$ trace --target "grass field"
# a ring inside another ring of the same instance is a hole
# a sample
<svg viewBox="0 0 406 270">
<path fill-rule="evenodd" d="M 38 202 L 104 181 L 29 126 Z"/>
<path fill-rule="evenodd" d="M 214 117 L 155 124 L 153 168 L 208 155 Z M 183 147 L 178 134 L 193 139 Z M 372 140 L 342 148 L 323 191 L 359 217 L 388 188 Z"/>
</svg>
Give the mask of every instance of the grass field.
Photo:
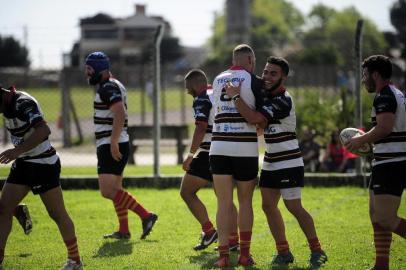
<svg viewBox="0 0 406 270">
<path fill-rule="evenodd" d="M 140 202 L 159 215 L 159 219 L 151 235 L 144 241 L 139 240 L 141 225 L 139 220 L 133 213 L 129 214 L 133 239 L 129 241 L 121 241 L 103 240 L 102 235 L 116 229 L 117 223 L 112 204 L 100 196 L 98 191 L 64 191 L 66 205 L 75 223 L 81 253 L 86 269 L 210 269 L 217 256 L 211 247 L 202 252 L 194 252 L 191 247 L 197 243 L 200 232 L 199 224 L 195 221 L 175 189 L 158 190 L 152 189 L 130 189 Z M 329 262 L 323 269 L 344 269 L 349 270 L 366 269 L 372 265 L 374 258 L 374 249 L 372 239 L 372 229 L 368 219 L 367 203 L 368 199 L 366 191 L 359 188 L 305 188 L 303 194 L 304 205 L 313 215 L 321 242 L 329 257 Z M 16 222 L 8 242 L 5 261 L 5 269 L 57 269 L 65 260 L 65 248 L 54 223 L 48 218 L 39 198 L 29 195 L 24 202 L 29 205 L 34 223 L 33 233 L 26 237 Z M 255 218 L 252 241 L 252 253 L 257 263 L 252 269 L 270 269 L 271 256 L 275 251 L 274 242 L 268 230 L 265 217 L 261 211 L 260 193 L 256 190 L 254 200 Z M 285 219 L 288 239 L 297 262 L 288 269 L 306 269 L 309 253 L 306 241 L 297 223 L 282 205 L 282 213 Z M 391 256 L 391 269 L 406 269 L 405 251 L 406 240 L 394 235 Z M 211 217 L 214 221 L 216 202 L 212 189 L 204 189 L 199 193 L 206 203 Z M 406 200 L 404 195 L 399 214 L 406 217 Z M 237 259 L 236 255 L 232 255 L 232 263 L 235 264 Z"/>
</svg>

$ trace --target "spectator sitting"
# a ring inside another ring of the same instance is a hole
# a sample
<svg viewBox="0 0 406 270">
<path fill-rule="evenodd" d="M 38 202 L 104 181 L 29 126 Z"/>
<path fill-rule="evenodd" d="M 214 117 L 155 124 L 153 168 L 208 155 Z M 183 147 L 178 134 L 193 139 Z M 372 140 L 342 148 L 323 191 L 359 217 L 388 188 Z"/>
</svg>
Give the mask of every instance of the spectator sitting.
<svg viewBox="0 0 406 270">
<path fill-rule="evenodd" d="M 299 146 L 302 153 L 304 163 L 304 167 L 306 172 L 314 172 L 319 170 L 320 163 L 319 161 L 320 149 L 320 145 L 316 142 L 314 140 L 315 134 L 314 130 L 308 129 L 310 128 L 305 128 L 303 132 L 302 139 Z"/>
<path fill-rule="evenodd" d="M 356 156 L 350 153 L 346 149 L 339 140 L 339 135 L 338 131 L 334 131 L 331 135 L 331 140 L 327 147 L 325 154 L 322 160 L 321 167 L 322 171 L 329 172 L 346 172 L 354 169 L 355 165 L 355 158 Z"/>
</svg>

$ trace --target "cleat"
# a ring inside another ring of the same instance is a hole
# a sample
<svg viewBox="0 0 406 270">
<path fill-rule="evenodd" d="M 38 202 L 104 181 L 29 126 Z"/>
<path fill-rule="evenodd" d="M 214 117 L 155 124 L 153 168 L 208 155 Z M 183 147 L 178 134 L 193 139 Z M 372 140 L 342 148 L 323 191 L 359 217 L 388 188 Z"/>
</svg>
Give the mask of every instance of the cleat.
<svg viewBox="0 0 406 270">
<path fill-rule="evenodd" d="M 328 259 L 327 256 L 324 251 L 315 251 L 317 252 L 312 252 L 310 256 L 310 260 L 309 261 L 311 270 L 312 269 L 317 269 L 321 267 L 322 265 L 326 263 Z"/>
<path fill-rule="evenodd" d="M 271 264 L 277 266 L 285 266 L 289 264 L 289 263 L 293 263 L 294 259 L 294 257 L 293 255 L 290 251 L 286 254 L 280 254 L 274 255 L 272 260 Z"/>
<path fill-rule="evenodd" d="M 206 249 L 208 246 L 214 242 L 217 242 L 218 236 L 218 235 L 217 231 L 215 231 L 210 235 L 206 235 L 203 231 L 201 236 L 201 240 L 200 244 L 196 245 L 193 249 L 197 251 L 200 250 Z"/>
<path fill-rule="evenodd" d="M 240 248 L 238 241 L 237 243 L 233 245 L 229 245 L 229 251 L 232 252 L 237 252 L 241 249 Z M 214 251 L 218 251 L 218 247 L 216 247 L 215 246 Z"/>
<path fill-rule="evenodd" d="M 112 232 L 114 233 L 104 235 L 103 238 L 108 239 L 116 239 L 123 240 L 130 239 L 131 235 L 130 233 L 124 233 L 117 231 L 116 232 Z"/>
<path fill-rule="evenodd" d="M 21 204 L 17 206 L 15 210 L 15 216 L 19 223 L 23 229 L 24 232 L 27 236 L 32 230 L 32 220 L 31 220 L 28 208 L 29 207 L 25 204 Z"/>
<path fill-rule="evenodd" d="M 143 232 L 140 238 L 141 239 L 145 239 L 150 233 L 154 225 L 158 218 L 157 214 L 151 213 L 152 214 L 148 217 L 142 220 L 142 226 Z"/>
<path fill-rule="evenodd" d="M 214 263 L 213 267 L 220 268 L 225 268 L 230 266 L 229 257 L 230 256 L 223 256 L 225 257 L 221 257 Z"/>
<path fill-rule="evenodd" d="M 66 263 L 59 269 L 62 270 L 83 270 L 83 266 L 82 262 L 77 262 L 73 260 L 69 259 L 68 259 Z"/>
<path fill-rule="evenodd" d="M 252 255 L 247 256 L 243 256 L 241 254 L 238 260 L 238 265 L 241 266 L 246 267 L 253 266 L 255 263 L 254 259 L 253 261 Z"/>
</svg>

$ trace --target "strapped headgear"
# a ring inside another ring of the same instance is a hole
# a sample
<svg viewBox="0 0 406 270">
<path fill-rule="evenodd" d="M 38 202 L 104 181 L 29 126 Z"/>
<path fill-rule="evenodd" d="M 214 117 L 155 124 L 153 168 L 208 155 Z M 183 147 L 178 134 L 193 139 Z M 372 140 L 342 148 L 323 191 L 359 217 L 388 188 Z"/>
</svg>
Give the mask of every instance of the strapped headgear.
<svg viewBox="0 0 406 270">
<path fill-rule="evenodd" d="M 98 84 L 100 81 L 102 76 L 101 72 L 107 70 L 109 70 L 109 59 L 107 55 L 105 53 L 101 52 L 94 52 L 89 54 L 86 58 L 85 65 L 92 67 L 95 72 L 89 79 L 89 83 L 93 85 Z"/>
</svg>

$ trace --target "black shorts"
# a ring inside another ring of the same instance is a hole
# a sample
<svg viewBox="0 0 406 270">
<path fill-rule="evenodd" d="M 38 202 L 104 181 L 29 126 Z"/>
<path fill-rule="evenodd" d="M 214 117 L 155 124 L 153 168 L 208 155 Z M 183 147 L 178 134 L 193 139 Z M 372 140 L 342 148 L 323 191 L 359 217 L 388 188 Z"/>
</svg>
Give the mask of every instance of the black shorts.
<svg viewBox="0 0 406 270">
<path fill-rule="evenodd" d="M 190 169 L 186 172 L 189 174 L 203 179 L 212 182 L 213 180 L 212 175 L 210 170 L 209 157 L 209 152 L 202 151 L 198 153 L 198 154 L 192 161 L 190 165 Z"/>
<path fill-rule="evenodd" d="M 240 181 L 247 181 L 252 180 L 257 178 L 258 170 L 258 157 L 234 157 L 218 155 L 210 155 L 209 159 L 210 161 L 210 169 L 213 175 L 215 174 L 220 175 L 232 175 L 235 180 Z"/>
<path fill-rule="evenodd" d="M 28 186 L 32 190 L 33 194 L 41 194 L 46 192 L 56 187 L 60 186 L 60 175 L 61 167 L 59 158 L 55 164 L 43 164 L 25 161 L 20 159 L 16 159 L 13 163 L 10 170 L 10 173 L 6 181 L 6 183 L 22 185 Z"/>
<path fill-rule="evenodd" d="M 298 187 L 304 187 L 304 168 L 302 165 L 301 167 L 297 167 L 282 169 L 274 171 L 261 170 L 260 180 L 259 181 L 259 187 L 278 189 L 282 189 Z"/>
<path fill-rule="evenodd" d="M 97 148 L 97 156 L 98 160 L 97 169 L 98 174 L 105 174 L 122 175 L 128 159 L 129 151 L 129 145 L 128 141 L 123 143 L 119 143 L 119 150 L 122 155 L 122 159 L 119 161 L 114 160 L 111 154 L 110 148 L 110 144 L 104 144 L 98 147 Z"/>
<path fill-rule="evenodd" d="M 406 187 L 406 161 L 402 161 L 398 162 L 393 162 L 376 165 L 372 167 L 372 170 L 369 187 L 374 193 L 376 195 L 388 194 L 400 197 Z"/>
</svg>

